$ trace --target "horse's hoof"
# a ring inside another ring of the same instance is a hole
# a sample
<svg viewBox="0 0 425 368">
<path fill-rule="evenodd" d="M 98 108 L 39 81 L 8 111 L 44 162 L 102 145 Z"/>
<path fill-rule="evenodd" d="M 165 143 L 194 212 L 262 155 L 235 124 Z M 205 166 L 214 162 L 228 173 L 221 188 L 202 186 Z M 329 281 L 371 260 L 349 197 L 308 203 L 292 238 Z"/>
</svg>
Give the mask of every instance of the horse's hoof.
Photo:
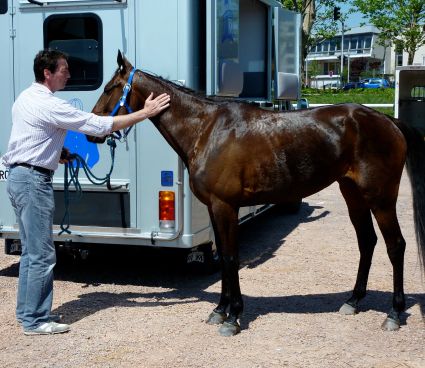
<svg viewBox="0 0 425 368">
<path fill-rule="evenodd" d="M 383 330 L 390 331 L 395 331 L 399 329 L 400 327 L 400 320 L 387 317 L 385 321 L 383 323 L 381 327 Z"/>
<path fill-rule="evenodd" d="M 357 309 L 351 305 L 347 303 L 344 303 L 341 307 L 339 311 L 339 313 L 340 313 L 344 315 L 353 315 L 357 313 Z"/>
<path fill-rule="evenodd" d="M 222 323 L 226 320 L 227 316 L 225 313 L 221 313 L 213 311 L 209 316 L 206 322 L 206 323 L 211 325 L 224 324 Z"/>
<path fill-rule="evenodd" d="M 239 333 L 240 333 L 241 329 L 238 323 L 235 324 L 227 322 L 224 322 L 220 328 L 219 327 L 219 332 L 221 336 L 230 337 L 228 336 L 233 336 Z"/>
</svg>

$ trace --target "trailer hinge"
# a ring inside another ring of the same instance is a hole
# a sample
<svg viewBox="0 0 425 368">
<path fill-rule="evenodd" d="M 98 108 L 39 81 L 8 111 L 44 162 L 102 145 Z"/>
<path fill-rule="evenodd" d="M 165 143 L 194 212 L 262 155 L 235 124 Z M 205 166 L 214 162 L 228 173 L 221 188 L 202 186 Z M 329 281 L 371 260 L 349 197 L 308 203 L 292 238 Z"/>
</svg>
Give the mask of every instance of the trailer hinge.
<svg viewBox="0 0 425 368">
<path fill-rule="evenodd" d="M 16 36 L 16 29 L 10 29 L 10 38 L 14 39 Z"/>
<path fill-rule="evenodd" d="M 11 7 L 10 9 L 10 13 L 8 14 L 12 15 L 12 16 L 16 14 L 16 7 Z"/>
<path fill-rule="evenodd" d="M 152 231 L 151 234 L 151 245 L 155 245 L 156 243 L 156 242 L 155 238 L 158 237 L 158 231 Z"/>
</svg>

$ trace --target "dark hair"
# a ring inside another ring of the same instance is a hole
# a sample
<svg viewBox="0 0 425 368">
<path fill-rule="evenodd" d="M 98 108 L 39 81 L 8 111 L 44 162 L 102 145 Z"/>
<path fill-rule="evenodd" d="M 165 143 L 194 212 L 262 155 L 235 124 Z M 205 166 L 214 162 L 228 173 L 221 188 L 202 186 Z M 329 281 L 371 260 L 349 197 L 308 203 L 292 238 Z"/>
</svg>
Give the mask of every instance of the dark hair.
<svg viewBox="0 0 425 368">
<path fill-rule="evenodd" d="M 48 69 L 49 71 L 53 73 L 56 71 L 58 62 L 59 59 L 63 59 L 68 60 L 68 56 L 64 53 L 60 51 L 56 50 L 40 50 L 35 57 L 34 62 L 33 71 L 34 69 L 35 80 L 38 82 L 44 82 L 45 79 L 44 74 L 44 69 Z"/>
</svg>

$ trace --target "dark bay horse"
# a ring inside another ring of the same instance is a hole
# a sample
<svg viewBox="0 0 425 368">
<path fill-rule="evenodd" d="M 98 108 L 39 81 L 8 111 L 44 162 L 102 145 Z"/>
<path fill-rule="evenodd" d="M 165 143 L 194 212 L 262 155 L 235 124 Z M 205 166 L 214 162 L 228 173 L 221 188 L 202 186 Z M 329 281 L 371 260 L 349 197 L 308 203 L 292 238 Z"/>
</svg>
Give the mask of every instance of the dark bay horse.
<svg viewBox="0 0 425 368">
<path fill-rule="evenodd" d="M 173 83 L 137 70 L 134 77 L 128 103 L 133 110 L 141 108 L 151 91 L 156 95 L 166 92 L 171 96 L 171 106 L 151 121 L 181 158 L 188 169 L 192 191 L 208 208 L 222 265 L 222 289 L 219 303 L 208 318 L 208 323 L 221 324 L 220 331 L 221 335 L 234 335 L 240 331 L 238 320 L 243 310 L 243 302 L 239 285 L 238 226 L 238 211 L 241 206 L 269 203 L 278 204 L 292 201 L 311 195 L 337 181 L 347 205 L 351 221 L 357 234 L 360 257 L 357 278 L 352 295 L 339 310 L 345 314 L 356 314 L 359 301 L 364 298 L 374 249 L 377 241 L 371 215 L 373 214 L 382 233 L 393 268 L 393 299 L 392 308 L 382 326 L 385 330 L 397 330 L 400 325 L 400 314 L 405 308 L 405 297 L 403 289 L 403 268 L 405 245 L 396 214 L 396 204 L 401 176 L 406 160 L 413 191 L 415 225 L 421 265 L 425 259 L 425 153 L 423 137 L 401 122 L 362 105 L 344 104 L 297 111 L 279 112 L 266 111 L 246 103 L 227 101 L 214 101 Z M 121 94 L 133 66 L 118 52 L 118 68 L 92 111 L 97 114 L 110 114 Z M 123 107 L 118 113 L 127 113 Z"/>
</svg>

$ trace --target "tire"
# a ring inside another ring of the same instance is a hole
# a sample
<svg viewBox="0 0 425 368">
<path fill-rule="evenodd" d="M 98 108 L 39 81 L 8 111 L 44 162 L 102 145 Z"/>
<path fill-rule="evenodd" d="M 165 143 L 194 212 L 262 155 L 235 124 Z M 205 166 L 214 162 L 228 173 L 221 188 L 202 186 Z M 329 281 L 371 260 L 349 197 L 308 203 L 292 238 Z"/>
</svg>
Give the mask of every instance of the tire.
<svg viewBox="0 0 425 368">
<path fill-rule="evenodd" d="M 186 262 L 187 267 L 190 273 L 204 275 L 216 273 L 220 268 L 220 261 L 218 253 L 214 243 L 210 242 L 205 244 L 200 245 L 192 249 L 187 253 Z"/>
<path fill-rule="evenodd" d="M 4 244 L 4 250 L 5 254 L 10 255 L 21 255 L 21 245 L 20 240 L 16 239 L 5 239 Z"/>
</svg>

